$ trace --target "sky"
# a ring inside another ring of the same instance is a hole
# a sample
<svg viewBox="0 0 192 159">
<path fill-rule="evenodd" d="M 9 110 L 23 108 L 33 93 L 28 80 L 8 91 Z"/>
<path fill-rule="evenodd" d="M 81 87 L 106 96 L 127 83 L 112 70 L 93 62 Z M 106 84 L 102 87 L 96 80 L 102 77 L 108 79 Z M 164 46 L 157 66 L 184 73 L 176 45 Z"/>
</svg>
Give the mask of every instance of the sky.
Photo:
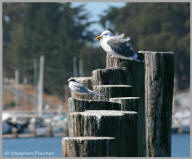
<svg viewBox="0 0 192 159">
<path fill-rule="evenodd" d="M 73 4 L 74 6 L 82 4 L 85 4 L 85 9 L 87 9 L 91 15 L 90 16 L 90 20 L 97 21 L 99 20 L 99 15 L 103 15 L 101 14 L 105 12 L 102 12 L 107 9 L 111 6 L 117 7 L 121 7 L 125 6 L 126 3 L 124 2 L 74 2 Z M 91 27 L 91 29 L 95 29 L 101 32 L 105 29 L 103 28 L 98 24 L 93 24 Z"/>
</svg>

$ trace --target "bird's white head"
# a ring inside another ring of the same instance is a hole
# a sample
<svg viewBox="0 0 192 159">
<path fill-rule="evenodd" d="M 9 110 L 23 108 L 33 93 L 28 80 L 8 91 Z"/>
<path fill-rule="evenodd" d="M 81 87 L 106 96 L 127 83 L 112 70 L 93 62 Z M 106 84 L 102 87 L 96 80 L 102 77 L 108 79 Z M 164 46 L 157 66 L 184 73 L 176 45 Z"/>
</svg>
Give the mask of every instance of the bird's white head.
<svg viewBox="0 0 192 159">
<path fill-rule="evenodd" d="M 107 30 L 106 30 L 104 31 L 100 34 L 100 35 L 95 38 L 97 39 L 101 39 L 107 37 L 113 36 L 113 33 L 111 31 Z"/>
</svg>

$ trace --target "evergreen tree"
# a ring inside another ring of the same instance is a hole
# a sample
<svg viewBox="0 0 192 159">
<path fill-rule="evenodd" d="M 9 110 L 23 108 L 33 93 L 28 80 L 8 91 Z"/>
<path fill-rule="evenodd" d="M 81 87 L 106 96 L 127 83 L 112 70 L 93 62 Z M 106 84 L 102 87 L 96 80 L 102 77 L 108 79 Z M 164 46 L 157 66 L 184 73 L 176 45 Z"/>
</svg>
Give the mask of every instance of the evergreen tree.
<svg viewBox="0 0 192 159">
<path fill-rule="evenodd" d="M 189 75 L 190 65 L 189 58 L 190 54 L 189 50 L 190 44 L 190 3 L 127 3 L 125 7 L 121 8 L 111 8 L 107 10 L 105 15 L 101 16 L 101 20 L 100 22 L 103 27 L 110 29 L 116 32 L 123 33 L 131 37 L 131 43 L 136 50 L 166 51 L 173 51 L 175 54 L 175 69 L 176 77 L 179 83 L 179 89 L 189 88 Z"/>
<path fill-rule="evenodd" d="M 22 18 L 26 10 L 25 11 L 26 7 L 22 2 L 22 4 L 14 3 L 3 3 L 3 67 L 4 71 L 3 72 L 5 76 L 9 76 L 13 75 L 14 70 L 18 67 L 18 61 L 17 63 L 18 58 L 17 53 L 19 50 L 20 46 L 23 42 L 23 23 Z"/>
<path fill-rule="evenodd" d="M 88 29 L 92 22 L 89 21 L 88 16 L 89 15 L 82 5 L 76 7 L 72 7 L 70 3 L 20 3 L 18 4 L 14 3 L 13 5 L 4 5 L 4 16 L 9 16 L 11 24 L 4 21 L 4 26 L 7 25 L 12 27 L 18 27 L 15 29 L 11 29 L 9 33 L 13 31 L 9 45 L 10 49 L 5 50 L 5 62 L 10 65 L 14 70 L 15 68 L 19 69 L 21 78 L 28 77 L 28 80 L 32 82 L 33 78 L 33 60 L 38 59 L 43 54 L 45 58 L 45 72 L 44 79 L 45 83 L 44 88 L 45 92 L 49 93 L 53 93 L 58 95 L 63 96 L 64 89 L 64 85 L 67 84 L 67 79 L 73 75 L 73 56 L 80 57 L 81 49 L 85 47 L 88 41 L 90 42 L 94 36 Z M 19 18 L 11 17 L 12 11 L 18 6 L 24 8 L 18 12 L 23 14 L 22 15 L 17 17 Z M 10 59 L 16 63 L 14 65 L 9 62 Z M 5 32 L 5 36 L 9 36 L 8 35 L 8 32 Z M 13 59 L 13 53 L 16 56 Z"/>
</svg>

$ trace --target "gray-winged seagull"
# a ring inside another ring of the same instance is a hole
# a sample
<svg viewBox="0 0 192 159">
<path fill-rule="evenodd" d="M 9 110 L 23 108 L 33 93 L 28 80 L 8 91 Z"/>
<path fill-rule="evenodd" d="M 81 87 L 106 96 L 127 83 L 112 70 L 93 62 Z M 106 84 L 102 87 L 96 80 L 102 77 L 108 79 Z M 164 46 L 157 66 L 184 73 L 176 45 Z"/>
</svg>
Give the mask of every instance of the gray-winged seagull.
<svg viewBox="0 0 192 159">
<path fill-rule="evenodd" d="M 113 35 L 111 31 L 107 30 L 105 31 L 103 31 L 100 35 L 96 37 L 96 39 L 100 39 L 100 44 L 103 49 L 109 54 L 110 54 L 115 57 L 117 57 L 124 59 L 127 59 L 139 61 L 141 60 L 138 60 L 138 56 L 137 54 L 132 47 L 128 41 L 131 39 L 129 37 L 125 37 L 124 34 L 118 35 L 117 36 Z M 115 58 L 115 61 L 113 67 L 116 67 L 117 65 L 117 59 Z"/>
</svg>

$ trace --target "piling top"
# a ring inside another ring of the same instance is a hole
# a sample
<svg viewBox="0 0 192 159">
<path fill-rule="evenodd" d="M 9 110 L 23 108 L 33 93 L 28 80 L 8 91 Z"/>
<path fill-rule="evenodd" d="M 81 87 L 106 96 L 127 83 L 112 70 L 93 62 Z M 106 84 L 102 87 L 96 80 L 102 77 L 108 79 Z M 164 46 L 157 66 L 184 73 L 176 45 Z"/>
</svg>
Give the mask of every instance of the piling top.
<svg viewBox="0 0 192 159">
<path fill-rule="evenodd" d="M 74 100 L 84 102 L 82 101 L 87 102 L 98 102 L 100 101 L 96 100 L 88 99 L 90 100 L 86 99 L 82 99 L 73 97 L 69 97 L 68 100 Z"/>
<path fill-rule="evenodd" d="M 93 70 L 93 72 L 102 71 L 109 71 L 107 70 L 112 71 L 125 70 L 125 68 L 123 67 L 121 68 L 111 68 L 97 69 Z"/>
<path fill-rule="evenodd" d="M 131 99 L 135 100 L 136 98 L 136 100 L 141 98 L 139 97 L 116 97 L 114 98 L 110 98 L 110 100 L 133 100 Z"/>
<path fill-rule="evenodd" d="M 62 140 L 107 140 L 116 139 L 113 137 L 104 137 L 100 136 L 102 137 L 90 136 L 83 136 L 79 137 L 63 137 Z"/>
<path fill-rule="evenodd" d="M 85 116 L 96 116 L 97 118 L 101 118 L 103 116 L 123 116 L 129 114 L 137 114 L 137 112 L 133 111 L 123 111 L 107 110 L 86 110 L 88 111 L 80 112 L 74 112 L 70 114 L 72 115 L 79 114 Z"/>
<path fill-rule="evenodd" d="M 82 81 L 80 80 L 92 80 L 92 79 L 91 75 L 90 77 L 74 77 L 74 79 Z"/>
<path fill-rule="evenodd" d="M 71 97 L 70 98 L 69 96 L 68 101 L 72 101 L 75 100 L 73 101 L 83 102 L 96 103 L 101 104 L 99 103 L 103 104 L 102 103 L 110 104 L 113 102 L 100 100 L 89 99 L 91 100 L 86 99 L 82 99 Z"/>
<path fill-rule="evenodd" d="M 113 87 L 118 87 L 116 88 L 123 87 L 128 87 L 126 88 L 131 87 L 133 86 L 130 85 L 96 85 L 92 87 L 107 87 L 105 88 L 110 87 L 108 88 Z"/>
<path fill-rule="evenodd" d="M 167 52 L 153 51 L 138 51 L 138 53 L 152 53 L 156 54 L 154 53 L 159 54 L 164 54 L 162 53 L 169 54 L 174 54 L 174 52 Z"/>
</svg>

